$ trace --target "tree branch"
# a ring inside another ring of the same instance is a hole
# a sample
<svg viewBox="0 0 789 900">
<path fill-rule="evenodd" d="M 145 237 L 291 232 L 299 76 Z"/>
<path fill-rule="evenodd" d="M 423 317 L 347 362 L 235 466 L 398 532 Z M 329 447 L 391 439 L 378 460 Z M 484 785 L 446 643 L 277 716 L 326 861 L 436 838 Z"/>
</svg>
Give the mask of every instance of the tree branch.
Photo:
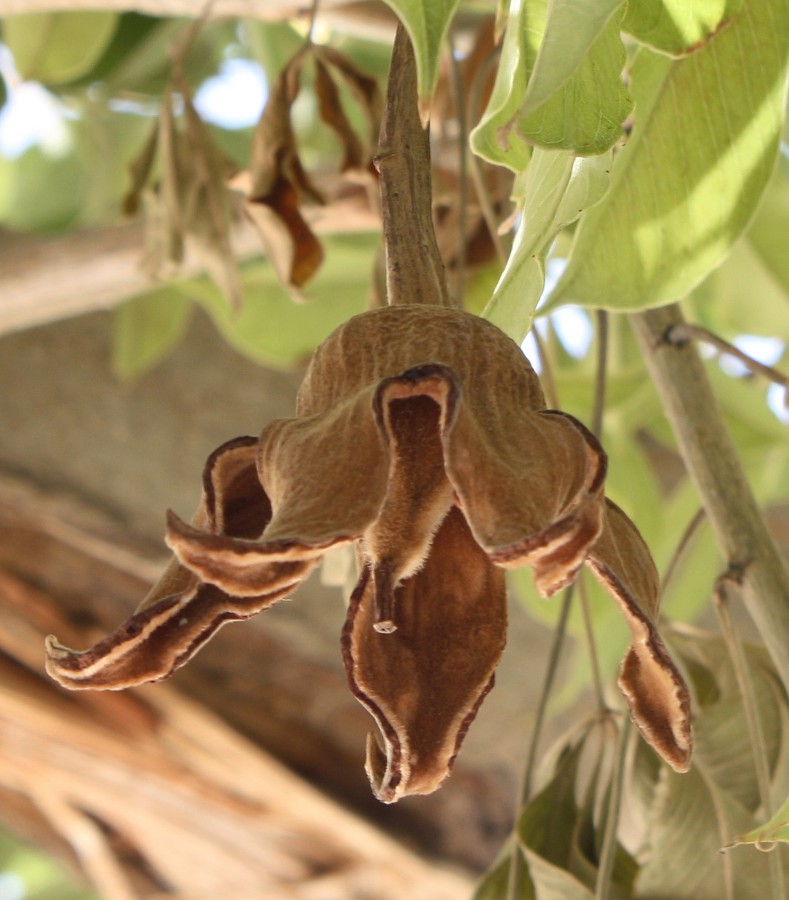
<svg viewBox="0 0 789 900">
<path fill-rule="evenodd" d="M 151 290 L 158 285 L 141 269 L 140 262 L 144 241 L 143 224 L 137 221 L 128 224 L 79 231 L 55 237 L 44 237 L 29 234 L 19 235 L 6 232 L 0 234 L 0 280 L 4 288 L 0 296 L 0 335 L 97 310 L 111 308 L 128 299 Z M 306 217 L 315 233 L 323 234 L 373 230 L 380 226 L 377 216 L 367 209 L 360 191 L 323 208 L 311 207 L 306 210 Z M 234 253 L 239 260 L 263 255 L 258 232 L 249 222 L 239 223 L 232 236 Z M 188 251 L 186 261 L 173 277 L 184 278 L 205 272 L 205 264 L 195 253 Z M 158 283 L 161 287 L 169 282 L 164 280 Z"/>
<path fill-rule="evenodd" d="M 695 484 L 729 570 L 741 573 L 744 601 L 785 684 L 789 688 L 789 575 L 769 532 L 745 476 L 737 453 L 695 347 L 689 343 L 677 346 L 666 341 L 667 332 L 684 321 L 678 305 L 673 305 L 632 315 L 631 321 L 691 478 Z"/>
<path fill-rule="evenodd" d="M 97 9 L 125 12 L 131 10 L 157 16 L 198 16 L 204 6 L 194 0 L 3 0 L 3 15 L 32 12 L 67 11 Z M 215 0 L 211 12 L 211 17 L 240 16 L 276 21 L 297 16 L 305 11 L 306 3 L 302 0 L 221 0 Z M 341 7 L 349 0 L 324 0 L 327 7 Z"/>
</svg>

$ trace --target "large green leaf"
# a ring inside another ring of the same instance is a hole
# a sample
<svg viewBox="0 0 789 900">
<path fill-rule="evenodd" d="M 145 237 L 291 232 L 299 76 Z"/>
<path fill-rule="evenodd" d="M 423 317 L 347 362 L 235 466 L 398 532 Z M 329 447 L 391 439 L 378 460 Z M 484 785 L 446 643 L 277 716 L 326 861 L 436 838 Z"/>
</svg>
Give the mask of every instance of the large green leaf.
<svg viewBox="0 0 789 900">
<path fill-rule="evenodd" d="M 622 134 L 622 124 L 632 105 L 621 79 L 626 54 L 619 33 L 621 0 L 613 0 L 592 4 L 569 0 L 532 0 L 513 5 L 507 25 L 496 82 L 489 104 L 471 139 L 475 152 L 492 162 L 502 164 L 519 171 L 529 155 L 525 142 L 555 149 L 568 149 L 579 155 L 599 154 L 609 149 Z"/>
<path fill-rule="evenodd" d="M 621 27 L 638 40 L 666 53 L 678 55 L 697 50 L 701 44 L 711 38 L 719 28 L 727 26 L 729 20 L 740 8 L 742 0 L 695 0 L 691 3 L 686 0 L 631 0 Z"/>
<path fill-rule="evenodd" d="M 196 302 L 205 309 L 230 344 L 253 361 L 275 368 L 288 369 L 304 361 L 327 336 L 349 318 L 365 309 L 368 299 L 370 274 L 374 256 L 380 242 L 378 234 L 362 234 L 326 237 L 327 262 L 305 293 L 312 303 L 296 303 L 280 282 L 270 264 L 265 259 L 246 263 L 240 268 L 244 303 L 239 311 L 232 310 L 218 287 L 206 277 L 174 282 L 163 288 L 158 288 L 123 305 L 116 312 L 114 342 L 114 362 L 119 375 L 128 378 L 137 377 L 162 359 L 182 335 L 191 306 Z"/>
<path fill-rule="evenodd" d="M 536 149 L 527 168 L 523 181 L 523 212 L 510 256 L 483 315 L 520 343 L 528 331 L 545 283 L 544 260 L 551 241 L 560 229 L 577 219 L 584 210 L 600 201 L 608 187 L 608 172 L 611 163 L 610 154 L 583 159 L 574 157 L 568 153 Z"/>
<path fill-rule="evenodd" d="M 4 23 L 4 41 L 13 54 L 17 71 L 25 79 L 36 80 L 46 84 L 61 84 L 75 79 L 90 71 L 102 55 L 112 38 L 118 21 L 118 13 L 99 11 L 76 11 L 57 13 L 32 13 L 8 17 Z"/>
<path fill-rule="evenodd" d="M 264 261 L 248 264 L 241 269 L 244 298 L 240 312 L 232 311 L 218 289 L 204 279 L 185 285 L 183 289 L 205 308 L 229 343 L 251 359 L 273 367 L 287 369 L 308 358 L 318 344 L 351 316 L 364 311 L 367 305 L 373 260 L 380 243 L 378 234 L 365 234 L 325 237 L 326 261 L 314 281 L 304 292 L 311 303 L 296 303 L 282 285 L 270 264 Z"/>
<path fill-rule="evenodd" d="M 686 295 L 721 260 L 748 224 L 774 168 L 782 121 L 789 54 L 789 4 L 763 0 L 749 0 L 740 14 L 703 49 L 678 61 L 641 49 L 633 68 L 632 87 L 636 101 L 636 124 L 626 149 L 615 159 L 610 190 L 605 200 L 585 215 L 578 228 L 569 265 L 551 301 L 551 306 L 571 302 L 594 306 L 634 310 L 667 303 Z"/>
<path fill-rule="evenodd" d="M 429 105 L 438 77 L 440 56 L 445 37 L 459 0 L 386 0 L 387 4 L 396 12 L 408 32 L 414 48 L 417 70 L 418 89 L 420 108 L 424 116 L 429 109 Z"/>
<path fill-rule="evenodd" d="M 789 159 L 785 154 L 781 154 L 774 178 L 766 192 L 759 210 L 747 234 L 747 241 L 753 251 L 759 258 L 765 269 L 783 291 L 786 302 L 785 308 L 777 312 L 785 318 L 789 312 L 789 255 L 786 251 L 786 237 L 789 232 Z"/>
<path fill-rule="evenodd" d="M 181 338 L 185 330 L 192 303 L 178 288 L 168 286 L 131 300 L 119 306 L 114 312 L 113 331 L 113 366 L 117 375 L 124 380 L 133 380 L 154 366 L 164 358 Z"/>
</svg>

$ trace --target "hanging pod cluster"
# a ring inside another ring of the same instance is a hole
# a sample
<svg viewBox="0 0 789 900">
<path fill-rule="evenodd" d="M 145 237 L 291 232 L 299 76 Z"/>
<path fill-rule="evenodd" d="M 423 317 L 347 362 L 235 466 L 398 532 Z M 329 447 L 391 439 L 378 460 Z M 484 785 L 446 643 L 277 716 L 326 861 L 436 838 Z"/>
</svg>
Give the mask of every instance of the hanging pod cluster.
<svg viewBox="0 0 789 900">
<path fill-rule="evenodd" d="M 164 678 L 187 661 L 224 622 L 251 617 L 291 594 L 332 546 L 354 544 L 359 572 L 341 639 L 350 688 L 375 719 L 380 734 L 368 742 L 367 770 L 376 796 L 384 802 L 435 790 L 450 771 L 465 734 L 492 683 L 506 637 L 505 569 L 530 565 L 539 592 L 546 597 L 567 586 L 587 564 L 618 605 L 633 637 L 618 681 L 641 734 L 676 771 L 687 770 L 692 752 L 688 690 L 657 632 L 658 576 L 647 547 L 630 519 L 604 496 L 606 456 L 595 437 L 574 417 L 546 406 L 539 380 L 518 345 L 494 325 L 451 306 L 430 220 L 429 147 L 417 113 L 413 60 L 402 31 L 396 39 L 379 156 L 390 306 L 357 315 L 328 337 L 317 350 L 299 392 L 294 417 L 271 422 L 259 437 L 240 437 L 219 447 L 206 462 L 201 503 L 190 525 L 169 513 L 167 538 L 174 560 L 133 617 L 89 650 L 74 651 L 48 639 L 48 672 L 70 689 L 119 689 Z"/>
</svg>

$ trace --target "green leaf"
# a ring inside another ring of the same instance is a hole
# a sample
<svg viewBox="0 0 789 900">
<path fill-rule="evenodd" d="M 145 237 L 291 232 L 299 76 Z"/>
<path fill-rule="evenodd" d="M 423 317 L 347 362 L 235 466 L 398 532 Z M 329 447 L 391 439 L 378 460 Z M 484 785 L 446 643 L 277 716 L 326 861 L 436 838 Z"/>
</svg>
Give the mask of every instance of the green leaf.
<svg viewBox="0 0 789 900">
<path fill-rule="evenodd" d="M 525 94 L 544 26 L 544 3 L 520 3 L 510 10 L 504 35 L 494 86 L 486 109 L 479 123 L 473 130 L 470 136 L 471 147 L 476 154 L 492 163 L 503 165 L 518 173 L 523 171 L 528 164 L 531 154 L 531 147 L 510 125 Z"/>
<path fill-rule="evenodd" d="M 610 154 L 586 159 L 576 158 L 569 154 L 536 149 L 527 168 L 523 181 L 523 211 L 512 250 L 490 301 L 482 314 L 520 344 L 530 327 L 533 315 L 544 286 L 544 259 L 551 242 L 559 230 L 576 219 L 587 208 L 600 201 L 608 187 L 608 173 L 611 163 Z"/>
<path fill-rule="evenodd" d="M 503 44 L 500 65 L 491 99 L 481 121 L 471 134 L 472 146 L 477 153 L 490 161 L 521 171 L 529 154 L 524 142 L 554 149 L 568 149 L 579 155 L 591 155 L 605 152 L 621 137 L 623 122 L 633 106 L 621 79 L 626 54 L 619 33 L 621 0 L 609 0 L 596 4 L 566 0 L 546 0 L 534 0 L 511 11 Z"/>
<path fill-rule="evenodd" d="M 521 852 L 519 848 L 514 848 L 495 863 L 478 885 L 471 900 L 502 900 L 502 898 L 509 897 L 508 892 L 512 862 L 511 856 L 512 852 Z M 518 887 L 518 892 L 514 900 L 535 900 L 534 889 L 528 874 L 523 872 Z"/>
<path fill-rule="evenodd" d="M 123 303 L 114 311 L 113 326 L 113 366 L 116 373 L 123 380 L 130 381 L 139 377 L 163 359 L 181 338 L 186 328 L 192 304 L 176 287 L 165 287 Z"/>
<path fill-rule="evenodd" d="M 784 298 L 787 302 L 784 310 L 780 310 L 779 315 L 789 313 L 789 256 L 786 252 L 785 238 L 789 230 L 789 159 L 781 153 L 776 172 L 765 194 L 757 214 L 747 234 L 747 241 L 753 252 L 757 254 L 766 271 L 784 293 Z"/>
<path fill-rule="evenodd" d="M 724 256 L 747 226 L 773 170 L 781 128 L 789 52 L 789 5 L 768 0 L 750 0 L 737 18 L 701 51 L 678 61 L 641 49 L 633 66 L 632 87 L 636 100 L 636 122 L 632 137 L 613 165 L 611 187 L 606 199 L 585 216 L 578 227 L 569 265 L 548 306 L 574 302 L 592 306 L 634 310 L 671 302 L 687 294 Z M 730 72 L 739 73 L 733 83 Z"/>
<path fill-rule="evenodd" d="M 725 849 L 729 849 L 741 844 L 755 844 L 758 849 L 767 850 L 772 849 L 775 843 L 789 843 L 789 798 L 788 796 L 777 812 L 764 824 L 734 839 Z"/>
<path fill-rule="evenodd" d="M 577 744 L 565 746 L 560 753 L 552 779 L 525 807 L 518 822 L 517 831 L 537 898 L 550 898 L 554 900 L 591 900 L 595 895 L 594 889 L 598 870 L 598 849 L 602 842 L 602 836 L 598 834 L 595 813 L 605 803 L 610 786 L 609 776 L 610 764 L 604 765 L 603 758 L 615 752 L 616 742 L 613 730 L 598 722 L 597 726 L 588 727 Z M 614 900 L 629 897 L 636 864 L 618 845 L 612 880 L 607 896 Z M 585 796 L 580 807 L 577 798 L 581 791 Z"/>
<path fill-rule="evenodd" d="M 522 117 L 527 117 L 534 112 L 573 77 L 583 59 L 591 50 L 613 15 L 622 5 L 622 0 L 606 0 L 593 4 L 580 0 L 551 0 L 548 6 L 545 30 L 529 81 L 527 91 L 521 102 L 519 112 Z"/>
<path fill-rule="evenodd" d="M 101 57 L 112 38 L 119 18 L 117 13 L 98 11 L 77 11 L 58 13 L 32 13 L 8 17 L 4 23 L 4 40 L 14 57 L 16 69 L 23 78 L 53 85 L 69 82 L 87 73 Z"/>
<path fill-rule="evenodd" d="M 692 3 L 682 0 L 635 0 L 629 3 L 621 28 L 641 42 L 670 55 L 679 55 L 696 50 L 705 42 L 713 37 L 718 29 L 725 26 L 730 18 L 740 9 L 741 0 L 696 0 Z"/>
<path fill-rule="evenodd" d="M 458 4 L 457 0 L 387 0 L 387 4 L 395 11 L 410 36 L 415 52 L 420 110 L 424 121 L 430 102 L 438 77 L 441 50 L 449 26 Z"/>
<path fill-rule="evenodd" d="M 205 308 L 229 343 L 249 358 L 275 368 L 288 369 L 307 358 L 324 339 L 351 316 L 364 311 L 368 304 L 370 273 L 381 240 L 376 233 L 325 237 L 326 262 L 304 293 L 311 303 L 296 303 L 282 285 L 270 264 L 264 261 L 245 264 L 241 273 L 244 296 L 241 310 L 236 313 L 230 310 L 220 291 L 204 279 L 185 283 L 180 290 L 193 297 Z"/>
<path fill-rule="evenodd" d="M 0 159 L 0 222 L 6 227 L 23 231 L 44 230 L 60 230 L 74 224 L 81 211 L 82 193 L 85 188 L 85 173 L 79 158 L 73 153 L 58 157 L 50 157 L 37 146 L 33 146 L 16 159 Z"/>
<path fill-rule="evenodd" d="M 722 854 L 718 852 L 732 832 L 753 819 L 748 812 L 720 786 L 705 776 L 695 765 L 687 774 L 677 775 L 664 767 L 654 788 L 649 828 L 649 853 L 636 878 L 636 896 L 677 900 L 720 900 L 726 896 L 743 899 L 771 896 L 769 869 L 766 858 L 758 854 Z M 733 886 L 732 892 L 726 891 L 729 884 Z"/>
</svg>

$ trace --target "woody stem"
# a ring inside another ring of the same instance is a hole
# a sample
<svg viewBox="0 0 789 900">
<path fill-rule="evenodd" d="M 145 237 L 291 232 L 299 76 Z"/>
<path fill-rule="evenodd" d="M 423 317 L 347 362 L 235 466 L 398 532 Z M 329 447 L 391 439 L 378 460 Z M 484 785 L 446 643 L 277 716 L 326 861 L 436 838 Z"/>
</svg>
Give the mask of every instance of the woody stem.
<svg viewBox="0 0 789 900">
<path fill-rule="evenodd" d="M 673 344 L 668 337 L 671 330 L 684 322 L 679 306 L 675 304 L 631 315 L 631 321 L 689 474 L 695 485 L 729 569 L 741 571 L 744 602 L 759 631 L 785 685 L 789 687 L 789 581 L 789 574 L 770 535 L 744 473 L 738 456 L 696 349 L 691 343 Z"/>
<path fill-rule="evenodd" d="M 396 34 L 390 69 L 386 101 L 375 164 L 380 176 L 380 192 L 386 262 L 387 301 L 389 305 L 413 304 L 417 303 L 453 307 L 443 262 L 437 245 L 432 216 L 432 191 L 429 134 L 420 121 L 417 99 L 416 65 L 410 39 L 403 27 L 399 26 Z"/>
</svg>

